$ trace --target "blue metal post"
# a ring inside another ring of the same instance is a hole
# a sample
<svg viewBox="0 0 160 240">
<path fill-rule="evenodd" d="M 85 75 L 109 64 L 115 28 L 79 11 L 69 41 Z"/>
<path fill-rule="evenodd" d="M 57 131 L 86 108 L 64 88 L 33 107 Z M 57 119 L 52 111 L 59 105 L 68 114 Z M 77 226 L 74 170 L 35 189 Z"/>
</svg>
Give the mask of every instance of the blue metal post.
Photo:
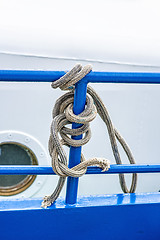
<svg viewBox="0 0 160 240">
<path fill-rule="evenodd" d="M 85 108 L 86 98 L 87 88 L 87 84 L 85 81 L 81 81 L 77 83 L 75 87 L 74 102 L 73 110 L 76 115 L 80 114 L 84 109 Z M 76 202 L 77 198 L 78 186 L 78 178 L 68 177 L 67 182 L 66 202 L 66 203 L 71 204 L 77 203 Z M 80 163 L 81 155 L 81 147 L 70 147 L 69 166 L 69 168 L 71 168 L 76 165 Z M 72 126 L 73 129 L 77 128 L 81 126 L 80 124 L 73 123 Z M 73 140 L 74 139 L 78 140 L 82 138 L 82 135 L 78 136 L 73 136 Z"/>
</svg>

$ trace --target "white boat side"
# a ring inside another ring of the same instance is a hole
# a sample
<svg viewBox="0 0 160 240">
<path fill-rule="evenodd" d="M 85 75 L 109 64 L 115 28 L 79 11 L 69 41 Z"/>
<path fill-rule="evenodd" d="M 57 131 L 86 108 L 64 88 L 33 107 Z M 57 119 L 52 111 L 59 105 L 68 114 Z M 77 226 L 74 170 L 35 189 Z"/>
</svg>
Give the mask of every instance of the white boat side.
<svg viewBox="0 0 160 240">
<path fill-rule="evenodd" d="M 151 1 L 147 0 L 134 1 L 120 0 L 81 1 L 78 5 L 73 1 L 18 1 L 10 1 L 6 0 L 1 2 L 0 15 L 0 69 L 41 70 L 69 70 L 77 63 L 87 64 L 91 63 L 94 71 L 156 72 L 160 72 L 160 33 L 157 28 L 160 20 L 159 10 L 160 2 L 155 0 Z M 159 109 L 160 103 L 160 85 L 112 84 L 92 84 L 100 95 L 108 109 L 115 126 L 126 140 L 131 148 L 137 164 L 154 164 L 159 163 L 158 157 L 160 153 L 159 143 L 160 119 Z M 1 111 L 0 132 L 7 131 L 18 132 L 29 135 L 37 140 L 43 147 L 47 155 L 46 165 L 51 163 L 47 148 L 51 119 L 51 112 L 56 99 L 63 93 L 59 90 L 52 90 L 49 83 L 8 83 L 0 82 L 0 89 Z M 84 176 L 80 179 L 79 188 L 79 195 L 89 194 L 121 193 L 117 175 L 97 176 Z M 114 163 L 107 132 L 102 123 L 98 117 L 92 124 L 92 140 L 83 149 L 86 158 L 96 156 L 109 158 Z M 44 178 L 40 176 L 41 180 L 37 179 L 29 188 L 15 197 L 39 197 L 50 193 L 56 185 L 57 177 L 51 176 Z M 159 174 L 139 174 L 137 192 L 158 192 L 160 188 L 159 182 L 160 178 Z M 127 163 L 125 156 L 121 150 L 123 161 Z M 127 175 L 128 185 L 131 179 Z M 99 132 L 95 131 L 98 125 Z"/>
</svg>

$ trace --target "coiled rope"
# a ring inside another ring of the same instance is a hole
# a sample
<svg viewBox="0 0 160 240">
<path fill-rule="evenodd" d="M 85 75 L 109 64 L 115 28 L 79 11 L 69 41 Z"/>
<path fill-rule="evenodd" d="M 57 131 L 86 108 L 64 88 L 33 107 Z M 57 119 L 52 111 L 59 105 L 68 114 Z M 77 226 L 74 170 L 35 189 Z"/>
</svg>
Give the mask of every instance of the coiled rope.
<svg viewBox="0 0 160 240">
<path fill-rule="evenodd" d="M 68 72 L 58 80 L 52 83 L 52 87 L 55 88 L 59 87 L 63 90 L 68 90 L 70 91 L 61 96 L 56 102 L 52 114 L 53 120 L 51 124 L 51 132 L 49 140 L 49 151 L 52 161 L 52 166 L 53 170 L 56 174 L 60 176 L 57 186 L 53 193 L 49 196 L 45 196 L 41 206 L 45 208 L 51 205 L 58 197 L 62 189 L 65 182 L 66 177 L 70 176 L 73 177 L 79 177 L 85 174 L 88 166 L 96 166 L 100 167 L 104 171 L 108 170 L 110 166 L 109 160 L 102 158 L 93 158 L 86 161 L 82 153 L 81 156 L 81 163 L 77 165 L 70 169 L 67 167 L 68 163 L 66 154 L 62 145 L 78 147 L 84 145 L 90 140 L 91 136 L 91 131 L 89 125 L 90 122 L 95 118 L 97 113 L 98 113 L 102 120 L 103 120 L 107 127 L 110 139 L 112 149 L 115 160 L 117 164 L 122 164 L 121 158 L 119 153 L 117 144 L 116 139 L 118 140 L 127 155 L 128 159 L 131 164 L 135 164 L 135 162 L 131 152 L 128 146 L 125 141 L 114 127 L 110 118 L 107 110 L 101 99 L 93 89 L 89 85 L 87 88 L 87 92 L 86 105 L 85 109 L 81 114 L 77 115 L 74 114 L 73 111 L 74 89 L 70 90 L 68 89 L 72 86 L 79 81 L 89 73 L 92 69 L 91 65 L 87 65 L 83 67 L 78 63 L 72 70 Z M 130 189 L 128 190 L 125 180 L 124 174 L 119 174 L 120 184 L 122 189 L 124 193 L 131 193 L 135 192 L 136 187 L 137 183 L 137 175 L 135 172 L 132 176 L 132 181 Z M 75 129 L 70 129 L 65 126 L 73 122 L 83 124 L 81 128 Z M 84 137 L 80 140 L 75 140 L 70 138 L 69 136 L 76 136 L 84 134 Z M 61 137 L 60 139 L 59 134 Z"/>
</svg>

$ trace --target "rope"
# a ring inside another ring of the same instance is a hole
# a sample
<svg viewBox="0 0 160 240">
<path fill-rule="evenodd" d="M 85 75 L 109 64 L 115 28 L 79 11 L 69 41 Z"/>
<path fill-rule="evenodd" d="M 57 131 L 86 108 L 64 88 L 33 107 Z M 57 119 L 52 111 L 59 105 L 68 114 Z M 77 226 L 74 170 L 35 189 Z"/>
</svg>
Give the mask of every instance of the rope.
<svg viewBox="0 0 160 240">
<path fill-rule="evenodd" d="M 128 146 L 125 141 L 114 127 L 110 118 L 107 110 L 105 106 L 100 98 L 94 90 L 89 85 L 87 89 L 86 105 L 85 110 L 81 114 L 77 115 L 73 114 L 73 109 L 74 91 L 73 89 L 66 93 L 57 100 L 53 109 L 52 115 L 53 119 L 51 126 L 51 132 L 49 140 L 49 151 L 52 161 L 52 166 L 53 170 L 56 174 L 60 176 L 57 186 L 53 193 L 49 196 L 45 196 L 41 206 L 45 208 L 51 205 L 58 197 L 64 185 L 66 177 L 70 176 L 73 177 L 79 177 L 85 174 L 88 166 L 97 166 L 103 169 L 101 171 L 107 171 L 110 166 L 109 160 L 102 158 L 93 158 L 86 161 L 82 153 L 81 158 L 81 163 L 77 165 L 70 169 L 68 168 L 67 157 L 62 145 L 78 147 L 84 145 L 90 140 L 91 136 L 91 132 L 89 124 L 96 116 L 97 112 L 106 125 L 107 127 L 114 157 L 117 164 L 122 164 L 116 141 L 116 139 L 119 141 L 127 156 L 131 164 L 135 164 L 135 162 L 131 152 Z M 67 90 L 84 77 L 92 70 L 91 65 L 87 65 L 83 67 L 78 63 L 71 71 L 66 73 L 66 74 L 56 81 L 52 83 L 52 87 L 55 88 L 59 87 L 63 90 Z M 132 181 L 131 186 L 129 191 L 128 189 L 125 180 L 124 174 L 119 174 L 120 184 L 123 192 L 128 193 L 135 192 L 136 187 L 137 183 L 137 175 L 135 172 L 132 176 Z M 75 129 L 70 129 L 65 126 L 73 122 L 83 124 L 81 128 Z M 76 140 L 72 139 L 67 135 L 73 136 L 77 136 L 83 134 L 85 136 L 80 140 Z M 62 138 L 60 140 L 59 134 Z"/>
</svg>

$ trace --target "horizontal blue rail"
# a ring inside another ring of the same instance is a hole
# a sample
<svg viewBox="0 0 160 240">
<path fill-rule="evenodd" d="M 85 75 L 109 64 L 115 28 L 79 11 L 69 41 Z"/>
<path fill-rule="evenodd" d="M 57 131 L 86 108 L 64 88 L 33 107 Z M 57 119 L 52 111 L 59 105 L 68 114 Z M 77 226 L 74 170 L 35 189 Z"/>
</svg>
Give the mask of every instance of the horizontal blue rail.
<svg viewBox="0 0 160 240">
<path fill-rule="evenodd" d="M 83 80 L 83 81 L 90 82 L 95 83 L 93 82 L 106 83 L 141 83 L 141 84 L 145 83 L 152 84 L 152 83 L 159 84 L 160 82 L 160 73 L 150 73 L 130 72 L 90 72 Z M 42 71 L 12 70 L 0 70 L 0 81 L 31 82 L 50 82 L 54 81 L 63 76 L 66 72 L 64 71 Z"/>
<path fill-rule="evenodd" d="M 75 115 L 81 113 L 85 107 L 86 95 L 87 83 L 127 83 L 150 84 L 160 84 L 160 73 L 151 73 L 129 72 L 90 72 L 87 76 L 83 78 L 80 82 L 75 85 L 75 90 L 74 105 L 73 107 Z M 67 72 L 63 71 L 33 71 L 23 70 L 0 70 L 0 81 L 15 82 L 52 82 L 58 79 L 63 76 Z M 112 165 L 108 172 L 102 172 L 100 168 L 94 167 L 89 167 L 86 174 L 103 174 L 126 173 L 143 173 L 160 172 L 160 165 Z M 0 166 L 0 174 L 35 174 L 33 175 L 42 174 L 54 174 L 54 173 L 51 167 L 43 166 Z M 78 185 L 78 179 L 69 177 L 68 179 L 67 186 L 66 203 L 72 203 L 72 204 L 76 202 Z M 81 151 L 81 147 L 71 147 L 70 152 L 69 167 L 73 167 L 80 162 Z M 80 125 L 73 124 L 73 128 L 78 128 Z M 82 137 L 79 135 L 78 139 Z"/>
<path fill-rule="evenodd" d="M 156 173 L 160 172 L 160 165 L 139 165 L 135 164 L 127 165 L 120 165 L 115 164 L 111 165 L 109 170 L 104 172 L 101 171 L 103 170 L 97 167 L 88 167 L 87 170 L 86 174 L 108 174 L 127 173 Z M 55 175 L 54 170 L 53 172 L 52 167 L 48 166 L 33 166 L 27 165 L 29 166 L 11 165 L 1 165 L 0 168 L 0 175 L 24 175 L 28 174 L 33 175 Z"/>
</svg>

